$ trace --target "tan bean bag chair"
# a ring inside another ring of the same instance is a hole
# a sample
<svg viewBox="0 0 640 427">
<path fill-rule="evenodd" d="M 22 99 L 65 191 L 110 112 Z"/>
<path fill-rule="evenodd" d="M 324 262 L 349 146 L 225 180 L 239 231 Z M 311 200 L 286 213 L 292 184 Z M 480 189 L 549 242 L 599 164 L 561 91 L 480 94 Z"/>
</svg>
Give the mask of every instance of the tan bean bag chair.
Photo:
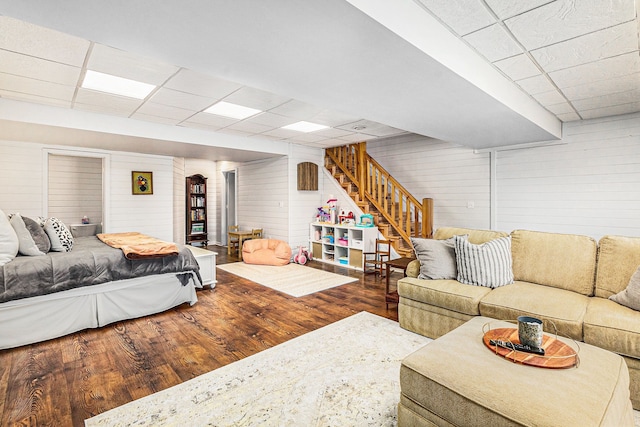
<svg viewBox="0 0 640 427">
<path fill-rule="evenodd" d="M 242 251 L 242 258 L 244 262 L 249 264 L 272 265 L 284 265 L 289 264 L 292 253 L 289 244 L 283 241 L 274 239 L 253 239 L 244 241 Z"/>
</svg>

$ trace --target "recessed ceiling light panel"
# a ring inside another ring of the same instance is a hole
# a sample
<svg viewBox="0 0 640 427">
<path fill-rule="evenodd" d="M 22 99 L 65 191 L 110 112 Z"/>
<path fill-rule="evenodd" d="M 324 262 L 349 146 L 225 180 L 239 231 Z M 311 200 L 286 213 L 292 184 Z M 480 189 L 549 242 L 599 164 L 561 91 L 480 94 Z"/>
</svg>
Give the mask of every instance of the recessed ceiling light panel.
<svg viewBox="0 0 640 427">
<path fill-rule="evenodd" d="M 82 83 L 82 87 L 88 89 L 139 99 L 144 99 L 157 87 L 153 85 L 108 74 L 87 70 L 85 77 Z"/>
<path fill-rule="evenodd" d="M 238 119 L 244 119 L 253 116 L 263 111 L 256 109 L 235 104 L 221 101 L 206 109 L 204 112 L 217 115 Z"/>
<path fill-rule="evenodd" d="M 318 124 L 305 121 L 301 121 L 282 127 L 282 129 L 294 130 L 296 131 L 308 133 L 308 132 L 312 132 L 328 128 L 328 126 Z"/>
</svg>

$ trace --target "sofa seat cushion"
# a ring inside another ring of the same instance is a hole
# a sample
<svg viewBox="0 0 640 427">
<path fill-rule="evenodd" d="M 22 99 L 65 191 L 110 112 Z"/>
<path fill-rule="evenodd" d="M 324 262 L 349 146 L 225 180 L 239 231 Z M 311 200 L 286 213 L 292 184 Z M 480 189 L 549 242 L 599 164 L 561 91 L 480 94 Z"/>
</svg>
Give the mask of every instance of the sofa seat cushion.
<svg viewBox="0 0 640 427">
<path fill-rule="evenodd" d="M 625 307 L 607 299 L 595 297 L 590 300 L 584 320 L 584 341 L 619 354 L 640 359 L 640 312 Z"/>
<path fill-rule="evenodd" d="M 515 321 L 518 316 L 527 315 L 539 318 L 544 321 L 544 330 L 550 333 L 555 333 L 554 324 L 557 329 L 559 335 L 582 341 L 583 335 L 583 321 L 589 301 L 589 297 L 575 292 L 526 282 L 516 281 L 514 284 L 494 289 L 480 301 L 480 312 L 482 316 L 492 317 L 497 319 Z"/>
<path fill-rule="evenodd" d="M 456 312 L 474 316 L 480 314 L 479 307 L 480 300 L 492 291 L 490 288 L 463 284 L 455 280 L 424 280 L 406 277 L 398 281 L 398 296 Z"/>
</svg>

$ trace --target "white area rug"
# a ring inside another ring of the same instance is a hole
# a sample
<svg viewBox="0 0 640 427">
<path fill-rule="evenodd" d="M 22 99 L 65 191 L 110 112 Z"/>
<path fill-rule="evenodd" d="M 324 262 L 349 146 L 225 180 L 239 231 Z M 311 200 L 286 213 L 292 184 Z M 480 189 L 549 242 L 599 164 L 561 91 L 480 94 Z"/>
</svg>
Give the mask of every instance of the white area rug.
<svg viewBox="0 0 640 427">
<path fill-rule="evenodd" d="M 219 265 L 218 268 L 295 297 L 300 297 L 355 281 L 359 279 L 352 277 L 344 276 L 293 263 L 283 266 L 254 265 L 241 262 Z"/>
<path fill-rule="evenodd" d="M 400 397 L 399 370 L 402 359 L 432 340 L 399 328 L 398 323 L 366 312 L 362 312 L 348 318 L 281 344 L 173 387 L 127 404 L 86 420 L 86 426 L 256 426 L 395 426 L 397 421 L 397 405 Z"/>
</svg>

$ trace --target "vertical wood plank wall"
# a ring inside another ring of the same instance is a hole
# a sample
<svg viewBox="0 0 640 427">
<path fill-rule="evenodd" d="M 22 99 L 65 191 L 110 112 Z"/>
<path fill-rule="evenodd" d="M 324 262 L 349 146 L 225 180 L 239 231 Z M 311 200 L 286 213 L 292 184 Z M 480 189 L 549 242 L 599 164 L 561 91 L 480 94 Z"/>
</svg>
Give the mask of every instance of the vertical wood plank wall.
<svg viewBox="0 0 640 427">
<path fill-rule="evenodd" d="M 102 168 L 102 158 L 83 157 L 49 154 L 48 159 L 48 216 L 60 218 L 65 224 L 80 224 L 83 216 L 87 216 L 92 223 L 101 224 L 103 215 L 102 208 L 103 197 Z"/>
<path fill-rule="evenodd" d="M 173 241 L 179 244 L 185 244 L 186 236 L 185 224 L 186 208 L 186 200 L 185 202 L 186 192 L 185 178 L 187 175 L 185 172 L 185 166 L 186 160 L 180 156 L 173 159 L 173 224 Z"/>
</svg>

